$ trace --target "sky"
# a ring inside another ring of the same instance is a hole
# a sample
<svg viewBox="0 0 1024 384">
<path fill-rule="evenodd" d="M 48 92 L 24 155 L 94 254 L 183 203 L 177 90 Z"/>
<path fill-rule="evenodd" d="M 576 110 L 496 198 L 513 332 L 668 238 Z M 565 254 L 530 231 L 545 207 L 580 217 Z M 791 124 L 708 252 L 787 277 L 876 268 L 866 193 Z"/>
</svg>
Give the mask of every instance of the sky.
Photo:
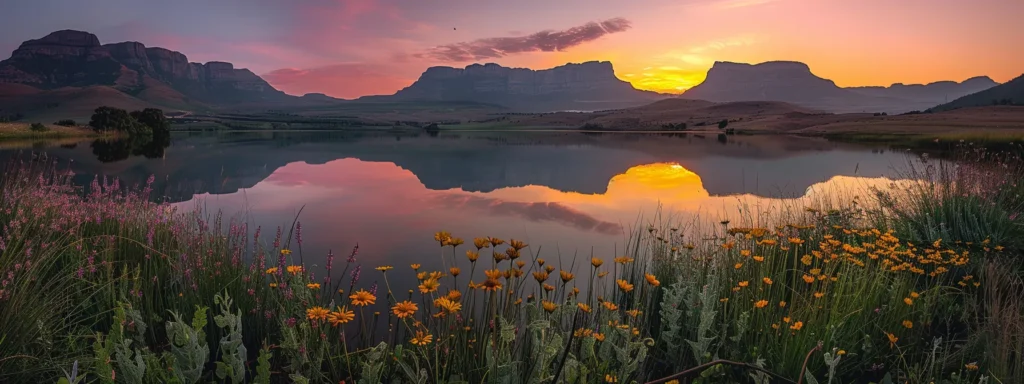
<svg viewBox="0 0 1024 384">
<path fill-rule="evenodd" d="M 677 94 L 701 82 L 714 61 L 755 62 L 786 60 L 806 62 L 816 75 L 833 80 L 840 86 L 889 85 L 893 83 L 924 83 L 986 75 L 1001 83 L 1024 73 L 1024 51 L 1018 47 L 1024 36 L 1018 20 L 1024 12 L 1024 0 L 530 0 L 506 1 L 475 0 L 114 0 L 5 0 L 0 15 L 0 56 L 4 57 L 22 42 L 65 28 L 94 32 L 102 43 L 137 41 L 182 52 L 193 62 L 226 61 L 254 72 L 289 94 L 321 93 L 345 99 L 374 94 L 390 94 L 412 83 L 428 66 L 458 66 L 494 62 L 505 66 L 545 69 L 571 62 L 612 61 L 617 77 L 643 89 Z"/>
</svg>

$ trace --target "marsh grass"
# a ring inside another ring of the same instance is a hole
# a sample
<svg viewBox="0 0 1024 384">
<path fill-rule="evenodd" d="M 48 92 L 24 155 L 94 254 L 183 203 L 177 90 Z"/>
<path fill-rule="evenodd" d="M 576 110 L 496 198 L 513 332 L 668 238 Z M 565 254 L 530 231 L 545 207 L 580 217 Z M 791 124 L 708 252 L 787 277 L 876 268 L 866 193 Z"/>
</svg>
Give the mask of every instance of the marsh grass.
<svg viewBox="0 0 1024 384">
<path fill-rule="evenodd" d="M 372 265 L 363 263 L 356 247 L 346 257 L 329 255 L 324 268 L 303 263 L 301 226 L 296 222 L 270 233 L 216 213 L 181 211 L 148 200 L 149 185 L 123 186 L 116 180 L 98 179 L 86 189 L 72 186 L 69 173 L 52 163 L 13 163 L 0 182 L 0 379 L 15 382 L 41 377 L 67 377 L 73 365 L 84 382 L 347 382 L 386 383 L 483 382 L 520 383 L 647 382 L 705 364 L 711 365 L 679 380 L 699 382 L 865 382 L 870 381 L 975 383 L 987 377 L 999 382 L 1020 382 L 1024 315 L 1020 272 L 1013 266 L 1021 251 L 1012 234 L 984 223 L 952 220 L 963 210 L 936 207 L 959 203 L 946 187 L 994 205 L 974 204 L 1016 225 L 1008 187 L 991 173 L 970 188 L 941 186 L 907 192 L 817 191 L 815 200 L 794 200 L 780 206 L 742 206 L 728 221 L 710 223 L 698 218 L 682 222 L 667 212 L 639 219 L 618 255 L 554 256 L 520 241 L 485 237 L 464 240 L 444 231 L 433 234 L 443 269 L 427 270 L 418 265 Z M 414 268 L 415 281 L 392 281 L 396 268 Z M 937 216 L 946 226 L 923 226 Z M 408 292 L 391 288 L 417 286 Z M 985 184 L 1001 188 L 995 195 Z"/>
</svg>

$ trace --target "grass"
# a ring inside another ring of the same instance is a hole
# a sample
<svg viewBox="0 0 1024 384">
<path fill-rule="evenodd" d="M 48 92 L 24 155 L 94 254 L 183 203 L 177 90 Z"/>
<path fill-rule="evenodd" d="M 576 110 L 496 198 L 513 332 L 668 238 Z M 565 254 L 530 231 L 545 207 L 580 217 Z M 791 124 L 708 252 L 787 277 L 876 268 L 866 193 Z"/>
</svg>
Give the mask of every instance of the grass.
<svg viewBox="0 0 1024 384">
<path fill-rule="evenodd" d="M 48 130 L 34 130 L 30 128 L 30 124 L 24 123 L 0 123 L 0 141 L 4 140 L 27 139 L 51 139 L 75 137 L 92 137 L 98 135 L 92 130 L 87 128 L 77 127 L 67 127 L 49 124 L 44 125 Z"/>
<path fill-rule="evenodd" d="M 1024 291 L 1019 264 L 1020 197 L 1006 183 L 1021 169 L 1015 159 L 973 154 L 986 161 L 953 168 L 935 167 L 921 189 L 902 194 L 882 190 L 870 201 L 795 207 L 768 217 L 746 213 L 725 223 L 677 223 L 665 215 L 640 222 L 622 254 L 546 260 L 539 250 L 516 240 L 485 237 L 465 240 L 443 231 L 434 234 L 442 270 L 423 270 L 418 264 L 389 266 L 365 263 L 358 247 L 319 266 L 302 263 L 301 226 L 294 224 L 270 234 L 216 213 L 177 210 L 148 201 L 148 186 L 128 190 L 113 180 L 98 179 L 85 190 L 70 185 L 70 174 L 52 164 L 14 163 L 0 181 L 0 380 L 18 382 L 40 377 L 89 382 L 389 382 L 552 383 L 701 381 L 706 382 L 859 382 L 1024 382 Z M 391 281 L 396 268 L 415 269 L 416 281 Z"/>
</svg>

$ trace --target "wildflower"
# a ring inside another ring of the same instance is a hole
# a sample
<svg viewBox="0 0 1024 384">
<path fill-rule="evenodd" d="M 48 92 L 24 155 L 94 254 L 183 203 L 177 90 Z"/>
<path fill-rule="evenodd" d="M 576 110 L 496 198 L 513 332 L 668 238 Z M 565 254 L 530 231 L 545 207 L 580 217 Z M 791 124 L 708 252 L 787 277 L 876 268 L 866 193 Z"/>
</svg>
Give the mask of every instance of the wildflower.
<svg viewBox="0 0 1024 384">
<path fill-rule="evenodd" d="M 599 258 L 594 257 L 591 259 L 591 263 L 594 268 L 600 267 L 603 263 L 604 262 L 603 260 Z"/>
<path fill-rule="evenodd" d="M 536 262 L 538 265 L 539 266 L 544 266 L 544 265 L 546 261 L 542 258 L 538 258 L 537 257 Z"/>
<path fill-rule="evenodd" d="M 282 255 L 286 255 L 286 256 L 291 254 L 292 252 L 290 250 L 286 249 L 279 250 Z"/>
<path fill-rule="evenodd" d="M 541 271 L 537 271 L 539 272 L 533 272 L 534 279 L 538 281 L 538 283 L 542 283 L 547 280 L 549 276 L 547 272 Z"/>
<path fill-rule="evenodd" d="M 772 285 L 773 283 L 772 279 L 771 279 L 768 277 L 764 277 L 762 280 L 764 284 L 768 285 Z"/>
<path fill-rule="evenodd" d="M 623 292 L 627 292 L 627 293 L 633 290 L 634 286 L 626 281 L 627 280 L 617 279 L 616 282 L 618 286 Z"/>
<path fill-rule="evenodd" d="M 465 244 L 464 243 L 463 239 L 455 237 L 450 239 L 449 240 L 447 244 L 456 247 L 460 245 Z"/>
<path fill-rule="evenodd" d="M 394 306 L 392 307 L 392 311 L 399 319 L 403 319 L 412 316 L 418 309 L 418 305 L 411 301 L 407 300 L 405 301 L 399 302 Z"/>
<path fill-rule="evenodd" d="M 320 289 L 320 287 L 321 287 L 319 283 L 310 283 L 305 286 L 310 289 Z"/>
<path fill-rule="evenodd" d="M 737 263 L 734 265 L 734 269 L 738 269 L 742 268 L 743 264 L 744 263 Z"/>
<path fill-rule="evenodd" d="M 392 269 L 394 267 L 385 265 L 386 266 L 380 266 L 376 268 L 374 268 L 378 271 L 385 272 Z"/>
<path fill-rule="evenodd" d="M 598 273 L 597 277 L 600 278 L 602 278 L 606 276 L 609 272 L 605 271 Z"/>
<path fill-rule="evenodd" d="M 476 237 L 478 238 L 474 238 L 473 242 L 475 247 L 479 250 L 485 248 L 489 248 L 490 246 L 490 241 L 488 238 L 484 238 Z"/>
<path fill-rule="evenodd" d="M 903 299 L 903 302 L 908 306 L 913 304 L 913 300 L 911 298 L 907 297 Z"/>
<path fill-rule="evenodd" d="M 749 286 L 749 281 L 741 281 L 736 284 L 740 287 L 745 287 Z"/>
<path fill-rule="evenodd" d="M 437 279 L 430 278 L 423 281 L 418 287 L 420 292 L 425 294 L 430 293 L 436 291 L 440 284 Z"/>
<path fill-rule="evenodd" d="M 799 321 L 797 321 L 790 326 L 790 329 L 796 331 L 802 329 L 803 325 L 803 322 Z"/>
<path fill-rule="evenodd" d="M 605 339 L 605 335 L 602 333 L 594 333 L 593 336 L 596 340 L 596 341 L 603 342 Z"/>
<path fill-rule="evenodd" d="M 478 251 L 466 250 L 466 255 L 469 261 L 474 262 L 479 258 L 479 253 Z"/>
<path fill-rule="evenodd" d="M 495 246 L 503 244 L 505 241 L 501 239 L 497 238 L 489 237 L 491 238 L 488 238 L 492 246 Z"/>
<path fill-rule="evenodd" d="M 632 309 L 634 310 L 630 310 L 626 311 L 627 314 L 634 318 L 635 318 L 642 313 L 642 312 L 636 309 Z"/>
<path fill-rule="evenodd" d="M 341 324 L 344 324 L 354 319 L 354 312 L 345 308 L 338 308 L 338 310 L 327 315 L 327 319 L 329 323 L 333 326 L 337 326 Z"/>
<path fill-rule="evenodd" d="M 617 377 L 615 375 L 607 374 L 606 374 L 605 378 L 605 382 L 610 383 L 617 383 L 618 381 Z"/>
<path fill-rule="evenodd" d="M 450 290 L 446 296 L 447 297 L 451 300 L 456 301 L 460 301 L 462 296 L 461 292 L 457 290 Z"/>
<path fill-rule="evenodd" d="M 528 246 L 529 245 L 521 241 L 513 239 L 509 239 L 509 246 L 517 251 L 518 251 Z"/>
<path fill-rule="evenodd" d="M 276 274 L 278 270 L 278 268 L 276 267 L 271 267 L 265 271 L 267 275 L 268 274 Z"/>
<path fill-rule="evenodd" d="M 306 310 L 308 320 L 325 320 L 329 314 L 328 310 L 322 307 L 318 306 L 314 306 Z"/>
<path fill-rule="evenodd" d="M 750 257 L 751 255 L 751 251 L 747 249 L 744 249 L 740 251 L 740 255 L 743 257 Z"/>
<path fill-rule="evenodd" d="M 589 313 L 591 312 L 591 308 L 589 305 L 582 303 L 578 303 L 577 305 L 579 309 L 583 311 L 584 312 Z"/>
<path fill-rule="evenodd" d="M 890 348 L 893 348 L 899 339 L 898 337 L 891 333 L 886 333 L 886 335 L 890 344 Z"/>
<path fill-rule="evenodd" d="M 374 304 L 376 299 L 374 295 L 367 291 L 360 289 L 349 296 L 353 305 L 362 306 L 366 306 Z"/>
<path fill-rule="evenodd" d="M 649 285 L 656 287 L 661 285 L 659 279 L 658 281 L 655 275 L 651 274 L 645 274 L 645 278 Z"/>
<path fill-rule="evenodd" d="M 783 308 L 786 307 L 787 303 L 786 301 L 780 301 L 778 305 Z"/>
<path fill-rule="evenodd" d="M 788 316 L 784 316 L 782 320 L 783 322 L 788 324 L 791 320 L 792 319 Z"/>
<path fill-rule="evenodd" d="M 665 384 L 678 384 L 680 383 L 679 380 L 672 380 L 665 382 Z"/>
<path fill-rule="evenodd" d="M 616 263 L 622 264 L 626 264 L 634 261 L 634 259 L 626 256 L 619 256 L 621 257 L 617 257 L 612 260 Z"/>
<path fill-rule="evenodd" d="M 760 300 L 755 303 L 755 308 L 764 308 L 766 305 L 767 307 L 768 301 L 766 300 Z"/>
<path fill-rule="evenodd" d="M 551 273 L 555 270 L 555 267 L 550 265 L 549 265 L 544 268 L 544 269 L 546 272 Z"/>
<path fill-rule="evenodd" d="M 434 303 L 435 306 L 442 308 L 450 313 L 455 313 L 462 309 L 462 304 L 458 302 L 451 300 L 446 297 L 442 297 L 435 300 Z"/>
<path fill-rule="evenodd" d="M 506 255 L 509 259 L 514 260 L 520 257 L 520 253 L 519 249 L 513 248 L 512 249 L 511 247 L 506 249 Z"/>
<path fill-rule="evenodd" d="M 729 298 L 725 297 L 727 298 L 721 298 L 719 301 L 722 303 L 727 303 L 729 300 Z"/>
<path fill-rule="evenodd" d="M 757 262 L 762 262 L 766 259 L 762 256 L 754 256 L 751 258 Z"/>
<path fill-rule="evenodd" d="M 821 273 L 821 269 L 819 268 L 813 268 L 808 272 L 813 275 L 818 275 Z"/>
<path fill-rule="evenodd" d="M 847 352 L 845 350 L 841 349 L 839 351 L 838 349 L 837 355 L 840 356 L 845 355 Z"/>
<path fill-rule="evenodd" d="M 575 276 L 571 273 L 563 270 L 561 271 L 560 272 L 560 277 L 563 282 L 563 283 L 567 283 L 572 280 Z"/>
<path fill-rule="evenodd" d="M 909 320 L 904 320 L 902 323 L 902 325 L 906 328 L 911 329 L 913 326 L 913 322 Z"/>
<path fill-rule="evenodd" d="M 276 283 L 269 283 L 269 287 L 273 288 L 277 288 L 278 286 L 278 284 Z M 179 292 L 179 297 L 182 296 L 181 292 L 180 294 Z"/>
<path fill-rule="evenodd" d="M 421 264 L 411 264 L 410 266 L 414 271 L 418 271 L 421 266 Z"/>
<path fill-rule="evenodd" d="M 517 299 L 514 303 L 514 305 L 520 305 L 522 302 L 523 301 L 522 298 L 517 298 Z M 461 310 L 461 306 L 460 304 L 460 308 Z"/>
<path fill-rule="evenodd" d="M 802 279 L 808 284 L 814 283 L 815 279 L 813 276 L 808 275 L 803 275 Z"/>
<path fill-rule="evenodd" d="M 542 306 L 545 311 L 549 313 L 552 313 L 557 307 L 556 303 L 549 301 L 545 300 L 543 301 L 542 302 Z"/>
<path fill-rule="evenodd" d="M 411 338 L 410 342 L 415 345 L 423 346 L 427 345 L 431 343 L 433 338 L 429 333 L 425 333 L 422 331 L 416 331 L 415 337 Z"/>
<path fill-rule="evenodd" d="M 919 297 L 920 295 L 916 292 L 911 292 L 910 295 L 910 297 L 915 299 Z"/>
<path fill-rule="evenodd" d="M 486 291 L 496 291 L 501 289 L 502 285 L 499 280 L 495 279 L 486 279 L 481 285 L 480 283 L 480 288 Z"/>
<path fill-rule="evenodd" d="M 979 368 L 976 362 L 973 362 L 966 364 L 965 367 L 968 371 L 975 371 L 979 369 Z"/>
<path fill-rule="evenodd" d="M 303 271 L 303 267 L 301 266 L 294 265 L 290 266 L 287 266 L 286 271 L 290 274 L 295 275 Z"/>
<path fill-rule="evenodd" d="M 546 284 L 542 284 L 543 289 L 548 292 L 554 291 L 556 287 L 552 285 L 548 284 L 544 283 Z"/>
<path fill-rule="evenodd" d="M 815 292 L 814 295 L 815 298 L 820 298 L 824 296 L 824 293 L 820 292 Z"/>
<path fill-rule="evenodd" d="M 495 261 L 495 262 L 499 262 L 499 263 L 507 258 L 506 253 L 494 252 L 493 251 L 492 256 Z"/>
<path fill-rule="evenodd" d="M 451 235 L 449 232 L 445 231 L 440 231 L 436 233 L 435 233 L 434 237 L 435 241 L 436 241 L 443 246 L 451 239 Z"/>
<path fill-rule="evenodd" d="M 612 311 L 616 311 L 618 308 L 618 306 L 613 303 L 609 301 L 605 301 L 601 303 L 607 310 Z"/>
<path fill-rule="evenodd" d="M 584 328 L 578 328 L 580 329 L 576 329 L 573 333 L 573 336 L 577 338 L 588 337 L 592 336 L 593 332 L 593 330 Z"/>
<path fill-rule="evenodd" d="M 452 276 L 458 276 L 461 272 L 460 268 L 456 267 L 453 267 L 449 268 L 449 271 Z"/>
</svg>

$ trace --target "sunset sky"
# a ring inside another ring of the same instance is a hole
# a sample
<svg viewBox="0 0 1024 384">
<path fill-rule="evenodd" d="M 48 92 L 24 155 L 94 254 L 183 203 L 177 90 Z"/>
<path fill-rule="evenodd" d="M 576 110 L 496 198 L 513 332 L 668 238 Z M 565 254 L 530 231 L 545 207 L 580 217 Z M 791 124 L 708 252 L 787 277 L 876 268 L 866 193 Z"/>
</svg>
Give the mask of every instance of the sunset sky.
<svg viewBox="0 0 1024 384">
<path fill-rule="evenodd" d="M 454 0 L 178 0 L 7 0 L 0 15 L 0 55 L 4 58 L 22 42 L 61 29 L 85 30 L 97 34 L 103 44 L 131 40 L 180 51 L 192 61 L 228 61 L 256 72 L 278 88 L 292 94 L 318 92 L 346 99 L 371 94 L 389 94 L 411 83 L 429 66 L 443 65 L 460 67 L 476 62 L 493 62 L 507 66 L 544 69 L 572 62 L 604 60 L 613 62 L 617 76 L 643 89 L 677 93 L 699 83 L 714 61 L 758 62 L 791 59 L 809 64 L 815 74 L 835 81 L 840 86 L 882 85 L 957 80 L 985 74 L 1002 83 L 1024 72 L 1024 51 L 1018 47 L 1024 36 L 1018 20 L 1024 12 L 1024 1 L 1016 0 L 589 0 L 522 0 L 513 2 Z"/>
</svg>

